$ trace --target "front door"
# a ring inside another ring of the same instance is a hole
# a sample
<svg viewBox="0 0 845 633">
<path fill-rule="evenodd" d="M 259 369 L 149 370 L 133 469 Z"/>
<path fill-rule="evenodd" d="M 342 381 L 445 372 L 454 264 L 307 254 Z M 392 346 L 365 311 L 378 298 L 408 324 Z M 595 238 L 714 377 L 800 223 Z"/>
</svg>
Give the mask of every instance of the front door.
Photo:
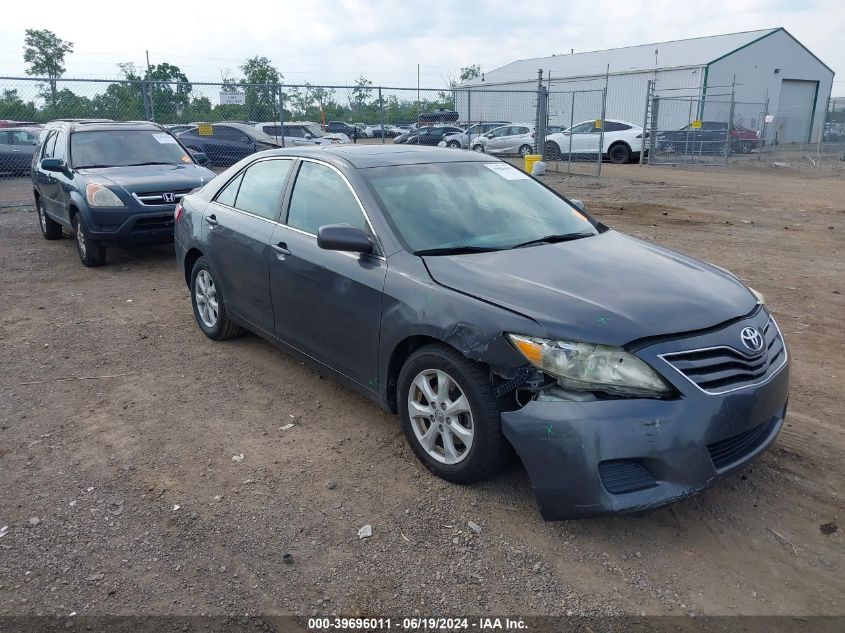
<svg viewBox="0 0 845 633">
<path fill-rule="evenodd" d="M 270 262 L 270 280 L 276 335 L 285 342 L 373 391 L 377 391 L 379 337 L 383 290 L 387 264 L 378 254 L 363 254 L 323 250 L 318 246 L 316 237 L 320 227 L 329 224 L 348 224 L 371 232 L 362 208 L 345 178 L 333 167 L 312 160 L 303 160 L 291 193 L 286 224 L 278 227 L 272 237 L 273 252 Z"/>
<path fill-rule="evenodd" d="M 203 230 L 212 262 L 227 308 L 237 315 L 269 333 L 273 333 L 274 323 L 269 284 L 270 245 L 273 232 L 278 225 L 283 194 L 294 161 L 290 159 L 269 159 L 255 162 L 231 181 L 205 210 Z"/>
</svg>

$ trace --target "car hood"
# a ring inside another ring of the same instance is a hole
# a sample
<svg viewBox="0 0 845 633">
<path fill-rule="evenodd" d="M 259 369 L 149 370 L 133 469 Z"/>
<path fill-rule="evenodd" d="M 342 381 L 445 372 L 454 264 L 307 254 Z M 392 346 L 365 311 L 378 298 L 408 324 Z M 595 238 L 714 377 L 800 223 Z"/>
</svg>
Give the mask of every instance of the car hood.
<svg viewBox="0 0 845 633">
<path fill-rule="evenodd" d="M 188 190 L 200 187 L 215 177 L 215 173 L 208 169 L 194 164 L 184 165 L 153 165 L 80 169 L 79 173 L 92 182 L 98 182 L 120 186 L 129 193 L 135 193 Z"/>
<path fill-rule="evenodd" d="M 756 299 L 743 284 L 730 274 L 716 267 L 614 231 L 609 231 L 595 236 L 561 243 L 494 252 L 449 256 L 426 256 L 423 260 L 436 283 L 525 315 L 545 328 L 549 337 L 615 345 L 622 345 L 641 338 L 681 333 L 707 328 L 750 313 L 756 305 Z"/>
</svg>

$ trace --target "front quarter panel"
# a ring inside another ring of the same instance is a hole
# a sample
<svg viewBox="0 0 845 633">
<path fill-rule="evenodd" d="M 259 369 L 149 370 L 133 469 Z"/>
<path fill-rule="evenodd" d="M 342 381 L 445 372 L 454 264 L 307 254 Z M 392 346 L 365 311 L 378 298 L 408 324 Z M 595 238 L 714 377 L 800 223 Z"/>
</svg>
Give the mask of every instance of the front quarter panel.
<svg viewBox="0 0 845 633">
<path fill-rule="evenodd" d="M 426 336 L 450 345 L 472 360 L 485 363 L 496 373 L 510 377 L 518 367 L 527 363 L 503 335 L 507 331 L 526 332 L 539 336 L 546 334 L 536 322 L 524 316 L 444 287 L 433 281 L 422 258 L 400 250 L 388 259 L 388 272 L 385 283 L 380 344 L 379 380 L 381 397 L 388 399 L 388 375 L 391 356 L 402 341 L 414 336 Z"/>
</svg>

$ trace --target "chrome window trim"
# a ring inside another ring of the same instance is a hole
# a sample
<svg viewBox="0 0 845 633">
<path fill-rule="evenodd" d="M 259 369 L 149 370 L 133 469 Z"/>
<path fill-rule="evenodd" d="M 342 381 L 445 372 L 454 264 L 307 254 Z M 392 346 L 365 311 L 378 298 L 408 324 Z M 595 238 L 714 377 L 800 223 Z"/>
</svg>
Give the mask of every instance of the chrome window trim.
<svg viewBox="0 0 845 633">
<path fill-rule="evenodd" d="M 779 374 L 788 362 L 788 353 L 786 343 L 781 331 L 774 318 L 770 316 L 769 320 L 774 326 L 777 332 L 780 337 L 783 348 L 783 359 L 779 366 L 760 380 L 746 385 L 725 390 L 717 391 L 707 390 L 701 387 L 672 364 L 667 358 L 672 356 L 697 352 L 725 349 L 748 356 L 737 349 L 724 345 L 671 352 L 656 355 L 662 360 L 674 371 L 700 391 L 708 395 L 714 396 L 727 394 L 753 387 L 757 387 L 766 384 Z"/>
</svg>

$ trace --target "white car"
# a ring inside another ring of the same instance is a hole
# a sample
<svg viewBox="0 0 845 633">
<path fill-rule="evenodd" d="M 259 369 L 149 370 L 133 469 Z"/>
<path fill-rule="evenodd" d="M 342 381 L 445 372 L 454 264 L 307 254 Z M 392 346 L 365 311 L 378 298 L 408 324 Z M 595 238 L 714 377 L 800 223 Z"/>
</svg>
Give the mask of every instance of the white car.
<svg viewBox="0 0 845 633">
<path fill-rule="evenodd" d="M 344 134 L 327 134 L 323 132 L 319 125 L 311 122 L 286 122 L 284 124 L 284 141 L 286 146 L 337 144 L 349 143 L 350 139 Z M 263 122 L 255 125 L 257 129 L 272 137 L 276 142 L 281 144 L 280 122 Z"/>
<path fill-rule="evenodd" d="M 638 158 L 643 148 L 643 127 L 624 121 L 605 119 L 602 126 L 601 120 L 593 120 L 581 122 L 562 132 L 546 135 L 546 158 L 550 160 L 565 158 L 571 156 L 588 156 L 597 157 L 604 127 L 603 143 L 601 148 L 602 158 L 606 157 L 613 163 L 626 163 Z"/>
<path fill-rule="evenodd" d="M 534 144 L 534 127 L 529 125 L 514 124 L 498 127 L 473 139 L 471 149 L 475 151 L 493 154 L 505 154 L 525 156 L 533 152 Z"/>
</svg>

